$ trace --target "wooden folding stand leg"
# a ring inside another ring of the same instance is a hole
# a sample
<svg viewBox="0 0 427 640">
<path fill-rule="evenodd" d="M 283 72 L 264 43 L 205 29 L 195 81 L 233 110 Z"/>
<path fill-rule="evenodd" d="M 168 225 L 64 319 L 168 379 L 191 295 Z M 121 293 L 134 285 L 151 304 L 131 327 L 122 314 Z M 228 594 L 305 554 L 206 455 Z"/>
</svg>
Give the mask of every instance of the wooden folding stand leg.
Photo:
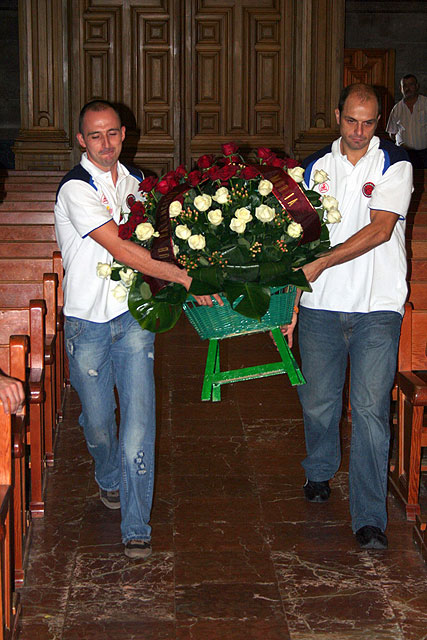
<svg viewBox="0 0 427 640">
<path fill-rule="evenodd" d="M 278 349 L 281 359 L 277 362 L 221 372 L 220 367 L 220 339 L 210 339 L 201 398 L 204 401 L 211 400 L 214 402 L 221 400 L 221 385 L 254 378 L 258 378 L 287 373 L 290 381 L 293 386 L 306 383 L 292 353 L 281 332 L 280 327 L 276 327 L 271 331 L 273 339 Z"/>
</svg>

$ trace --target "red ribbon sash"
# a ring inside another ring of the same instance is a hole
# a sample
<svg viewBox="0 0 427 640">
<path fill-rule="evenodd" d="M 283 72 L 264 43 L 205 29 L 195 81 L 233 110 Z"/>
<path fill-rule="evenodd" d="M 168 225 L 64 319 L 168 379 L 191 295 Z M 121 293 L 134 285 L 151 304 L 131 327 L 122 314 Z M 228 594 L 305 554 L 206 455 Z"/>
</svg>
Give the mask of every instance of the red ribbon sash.
<svg viewBox="0 0 427 640">
<path fill-rule="evenodd" d="M 307 197 L 298 184 L 293 180 L 289 174 L 282 169 L 265 165 L 254 165 L 258 169 L 262 176 L 270 181 L 273 185 L 273 193 L 277 199 L 292 219 L 303 227 L 302 238 L 300 244 L 304 244 L 315 240 L 320 237 L 321 229 L 321 224 L 318 213 L 309 201 Z"/>
</svg>

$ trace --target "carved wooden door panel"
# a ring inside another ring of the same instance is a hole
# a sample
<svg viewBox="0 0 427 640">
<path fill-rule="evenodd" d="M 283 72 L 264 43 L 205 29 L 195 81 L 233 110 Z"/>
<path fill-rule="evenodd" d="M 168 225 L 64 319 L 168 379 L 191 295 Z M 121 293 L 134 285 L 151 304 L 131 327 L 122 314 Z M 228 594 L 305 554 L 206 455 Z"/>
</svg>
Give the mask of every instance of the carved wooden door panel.
<svg viewBox="0 0 427 640">
<path fill-rule="evenodd" d="M 366 83 L 377 87 L 381 96 L 382 102 L 382 115 L 378 127 L 380 133 L 384 131 L 391 110 L 394 104 L 395 53 L 393 49 L 345 49 L 344 54 L 344 86 L 357 82 Z"/>
<path fill-rule="evenodd" d="M 189 166 L 202 153 L 219 151 L 221 143 L 233 140 L 249 150 L 261 145 L 289 151 L 292 143 L 292 92 L 290 46 L 293 19 L 292 0 L 71 0 L 72 49 L 71 82 L 72 120 L 74 128 L 82 104 L 95 97 L 102 97 L 122 105 L 127 132 L 124 155 L 142 167 L 160 173 L 183 162 Z M 76 150 L 74 160 L 78 160 L 79 155 Z"/>
<path fill-rule="evenodd" d="M 74 63 L 71 67 L 73 122 L 77 121 L 79 110 L 85 102 L 95 97 L 102 97 L 119 104 L 127 131 L 123 157 L 146 169 L 159 173 L 166 171 L 178 163 L 181 157 L 180 136 L 180 115 L 182 108 L 180 85 L 180 8 L 183 3 L 178 0 L 72 0 L 72 23 L 74 31 L 71 39 Z"/>
<path fill-rule="evenodd" d="M 289 57 L 293 15 L 293 3 L 285 0 L 188 0 L 185 4 L 187 8 L 185 19 L 185 55 L 184 76 L 185 98 L 185 133 L 182 145 L 185 150 L 185 160 L 189 162 L 200 154 L 219 150 L 221 142 L 236 141 L 243 148 L 253 149 L 258 146 L 269 146 L 279 150 L 289 150 L 292 142 L 291 117 L 292 94 L 291 61 Z"/>
</svg>

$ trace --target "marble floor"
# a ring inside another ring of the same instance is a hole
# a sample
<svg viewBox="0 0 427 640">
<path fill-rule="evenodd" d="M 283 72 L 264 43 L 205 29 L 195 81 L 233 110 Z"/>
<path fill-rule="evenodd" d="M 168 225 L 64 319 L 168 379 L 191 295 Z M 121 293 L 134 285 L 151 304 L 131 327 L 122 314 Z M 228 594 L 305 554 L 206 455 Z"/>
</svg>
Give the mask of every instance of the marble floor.
<svg viewBox="0 0 427 640">
<path fill-rule="evenodd" d="M 49 471 L 44 519 L 33 521 L 25 584 L 21 591 L 22 610 L 19 640 L 420 640 L 427 638 L 427 569 L 412 539 L 412 529 L 395 497 L 389 496 L 389 551 L 360 551 L 350 529 L 347 480 L 349 428 L 343 425 L 343 465 L 332 482 L 332 496 L 327 504 L 308 504 L 302 496 L 303 473 L 300 463 L 304 455 L 302 415 L 296 392 L 284 375 L 224 385 L 221 403 L 201 402 L 200 395 L 207 347 L 183 318 L 174 330 L 157 338 L 156 357 L 158 417 L 157 467 L 153 513 L 153 556 L 145 563 L 125 558 L 119 532 L 120 512 L 108 511 L 99 501 L 90 458 L 78 424 L 79 402 L 74 390 L 67 391 L 64 420 L 58 433 L 55 467 Z M 221 344 L 222 366 L 237 367 L 276 360 L 276 350 L 266 333 L 226 340 Z"/>
</svg>

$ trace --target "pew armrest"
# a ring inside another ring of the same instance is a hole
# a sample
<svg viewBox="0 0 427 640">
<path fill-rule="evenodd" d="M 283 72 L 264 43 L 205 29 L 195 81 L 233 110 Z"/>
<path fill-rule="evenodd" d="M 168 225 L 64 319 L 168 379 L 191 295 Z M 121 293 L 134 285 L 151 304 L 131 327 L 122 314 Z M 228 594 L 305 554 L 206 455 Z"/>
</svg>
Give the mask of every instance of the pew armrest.
<svg viewBox="0 0 427 640">
<path fill-rule="evenodd" d="M 416 406 L 423 406 L 427 404 L 427 377 L 425 372 L 419 372 L 407 371 L 399 371 L 397 374 L 397 380 L 398 386 L 411 403 Z"/>
</svg>

